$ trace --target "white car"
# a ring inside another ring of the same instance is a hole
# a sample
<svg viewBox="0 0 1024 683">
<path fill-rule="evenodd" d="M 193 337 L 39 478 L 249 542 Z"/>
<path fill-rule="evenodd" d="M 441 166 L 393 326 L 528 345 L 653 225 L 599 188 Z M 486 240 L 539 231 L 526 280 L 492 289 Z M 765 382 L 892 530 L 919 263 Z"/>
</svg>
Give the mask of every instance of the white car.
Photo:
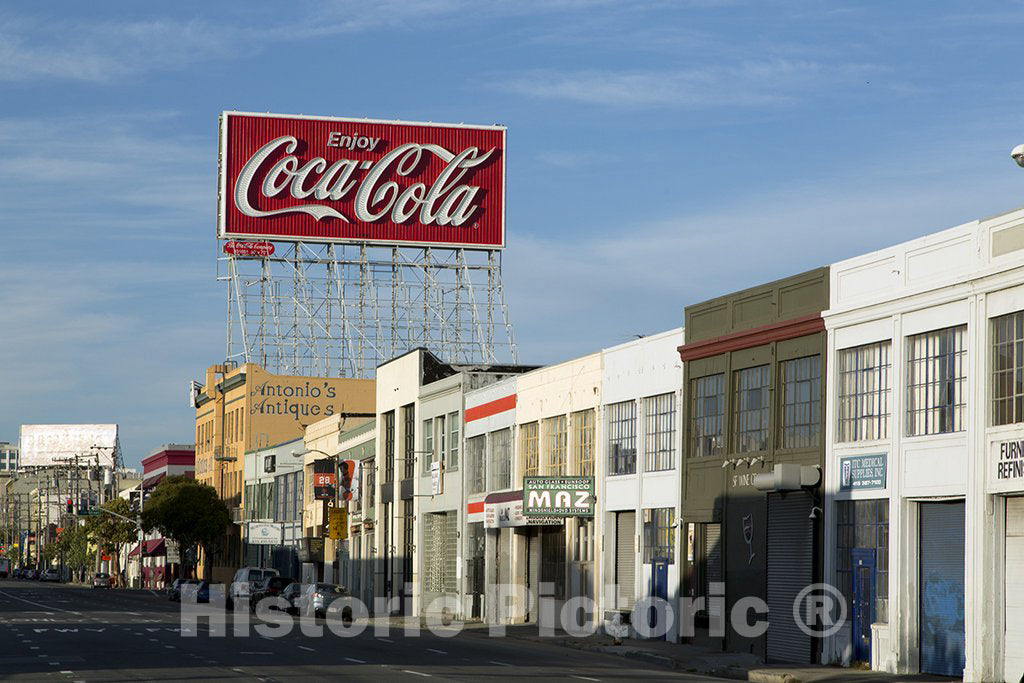
<svg viewBox="0 0 1024 683">
<path fill-rule="evenodd" d="M 232 609 L 236 600 L 248 600 L 255 589 L 263 583 L 265 579 L 272 577 L 279 576 L 279 572 L 275 569 L 252 567 L 245 567 L 237 571 L 232 580 L 227 596 L 226 605 L 228 609 Z"/>
</svg>

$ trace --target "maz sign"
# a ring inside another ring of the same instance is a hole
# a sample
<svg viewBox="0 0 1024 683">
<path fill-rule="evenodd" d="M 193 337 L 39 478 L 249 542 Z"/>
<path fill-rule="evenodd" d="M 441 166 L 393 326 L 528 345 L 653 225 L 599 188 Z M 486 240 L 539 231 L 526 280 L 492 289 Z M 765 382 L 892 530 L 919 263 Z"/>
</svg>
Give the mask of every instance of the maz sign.
<svg viewBox="0 0 1024 683">
<path fill-rule="evenodd" d="M 524 477 L 523 498 L 523 512 L 525 516 L 594 517 L 594 477 L 584 477 L 554 476 L 552 477 Z"/>
</svg>

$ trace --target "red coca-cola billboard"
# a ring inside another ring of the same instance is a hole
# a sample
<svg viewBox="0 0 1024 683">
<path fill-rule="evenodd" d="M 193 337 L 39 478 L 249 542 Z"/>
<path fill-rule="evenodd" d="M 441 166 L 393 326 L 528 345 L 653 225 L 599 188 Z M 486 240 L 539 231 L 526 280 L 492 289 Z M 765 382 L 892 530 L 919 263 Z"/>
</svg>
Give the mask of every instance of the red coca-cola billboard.
<svg viewBox="0 0 1024 683">
<path fill-rule="evenodd" d="M 220 239 L 253 238 L 272 240 L 358 242 L 494 248 L 504 247 L 504 196 L 505 128 L 498 126 L 471 126 L 227 112 L 221 118 L 220 194 L 218 232 Z"/>
</svg>

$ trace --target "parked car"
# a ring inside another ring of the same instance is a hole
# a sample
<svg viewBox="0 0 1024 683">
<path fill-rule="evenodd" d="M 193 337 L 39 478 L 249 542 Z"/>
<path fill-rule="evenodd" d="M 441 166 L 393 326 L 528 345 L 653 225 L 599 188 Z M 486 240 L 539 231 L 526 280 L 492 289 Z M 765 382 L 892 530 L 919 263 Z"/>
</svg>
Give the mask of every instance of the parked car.
<svg viewBox="0 0 1024 683">
<path fill-rule="evenodd" d="M 307 584 L 302 584 L 298 582 L 293 582 L 284 588 L 279 596 L 289 604 L 285 609 L 289 614 L 298 614 L 299 602 Z"/>
<path fill-rule="evenodd" d="M 44 571 L 40 580 L 46 582 L 61 582 L 60 572 L 56 569 L 51 568 Z"/>
<path fill-rule="evenodd" d="M 264 582 L 252 592 L 250 599 L 250 610 L 255 613 L 258 602 L 267 597 L 275 597 L 280 595 L 284 589 L 295 582 L 294 578 L 287 577 L 273 576 L 264 580 Z"/>
<path fill-rule="evenodd" d="M 183 586 L 190 585 L 196 585 L 200 583 L 200 581 L 196 579 L 175 579 L 167 589 L 167 596 L 170 601 L 181 601 L 181 595 Z"/>
<path fill-rule="evenodd" d="M 237 571 L 232 580 L 227 597 L 226 603 L 227 609 L 232 609 L 236 600 L 249 598 L 254 590 L 268 578 L 279 575 L 278 571 L 274 569 L 251 567 L 245 567 Z"/>
<path fill-rule="evenodd" d="M 102 572 L 94 574 L 92 582 L 92 588 L 111 588 L 111 582 L 109 574 Z"/>
<path fill-rule="evenodd" d="M 328 608 L 336 600 L 350 595 L 344 587 L 335 584 L 319 583 L 308 584 L 300 599 L 300 609 L 303 614 L 314 616 L 325 616 Z M 352 620 L 351 606 L 345 606 L 342 611 L 342 620 L 347 622 Z"/>
<path fill-rule="evenodd" d="M 39 570 L 35 569 L 30 569 L 26 578 L 30 580 L 40 580 L 40 574 Z"/>
<path fill-rule="evenodd" d="M 197 597 L 197 603 L 209 603 L 210 598 L 211 587 L 219 587 L 220 590 L 224 590 L 224 584 L 219 582 L 199 581 L 196 595 Z"/>
</svg>

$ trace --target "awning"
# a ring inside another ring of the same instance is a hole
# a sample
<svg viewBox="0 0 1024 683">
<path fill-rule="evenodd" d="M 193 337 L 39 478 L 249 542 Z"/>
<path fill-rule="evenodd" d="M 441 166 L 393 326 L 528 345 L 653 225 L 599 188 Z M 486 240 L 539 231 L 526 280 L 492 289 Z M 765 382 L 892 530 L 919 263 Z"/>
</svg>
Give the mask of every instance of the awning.
<svg viewBox="0 0 1024 683">
<path fill-rule="evenodd" d="M 166 472 L 163 472 L 154 476 L 143 480 L 142 487 L 144 490 L 149 489 L 154 487 L 162 481 L 166 477 Z"/>
<path fill-rule="evenodd" d="M 144 541 L 143 550 L 143 557 L 162 556 L 166 555 L 166 546 L 165 539 L 161 538 Z M 129 552 L 128 557 L 133 557 L 139 554 L 139 547 L 138 545 Z"/>
</svg>

